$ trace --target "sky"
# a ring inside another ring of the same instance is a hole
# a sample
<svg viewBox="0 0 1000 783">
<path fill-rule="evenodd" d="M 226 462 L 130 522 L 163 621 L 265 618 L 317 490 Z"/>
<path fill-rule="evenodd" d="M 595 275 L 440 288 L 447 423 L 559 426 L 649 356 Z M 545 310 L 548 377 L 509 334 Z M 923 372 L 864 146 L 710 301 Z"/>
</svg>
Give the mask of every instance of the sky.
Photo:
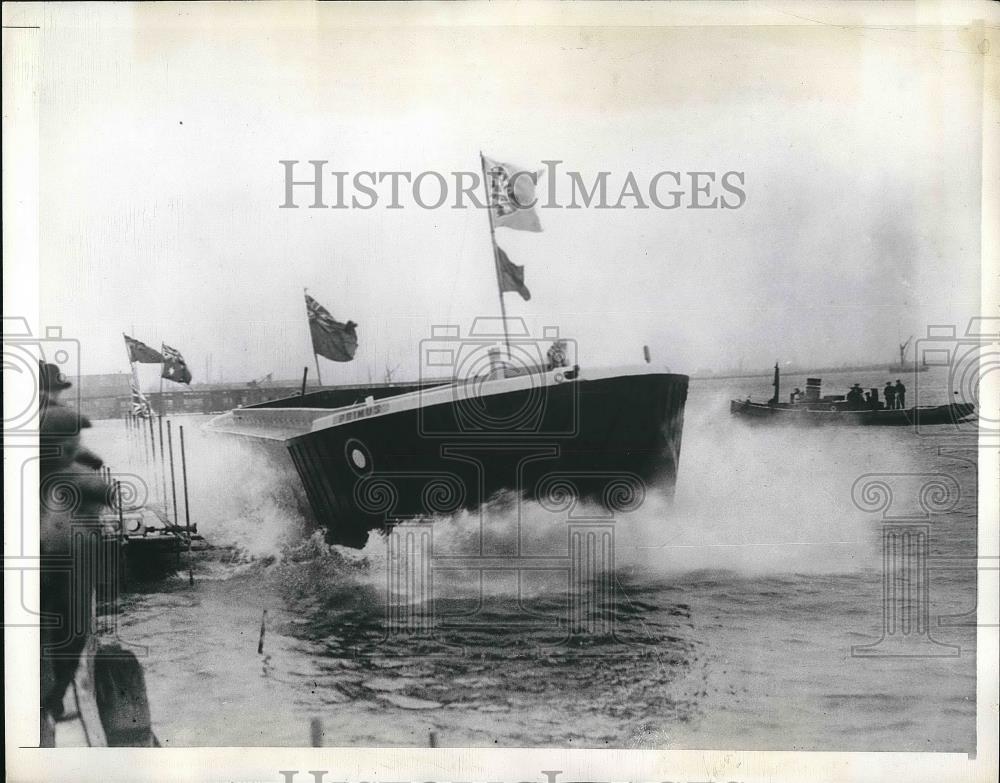
<svg viewBox="0 0 1000 783">
<path fill-rule="evenodd" d="M 198 380 L 241 381 L 265 375 L 294 379 L 313 363 L 302 295 L 304 287 L 338 319 L 358 322 L 360 349 L 349 365 L 320 361 L 326 383 L 414 378 L 434 325 L 456 324 L 465 336 L 475 317 L 499 314 L 487 215 L 478 209 L 420 209 L 404 191 L 404 209 L 387 209 L 388 190 L 374 209 L 278 209 L 284 198 L 283 160 L 328 160 L 331 171 L 478 171 L 479 152 L 535 170 L 553 158 L 588 181 L 607 170 L 614 195 L 630 170 L 642 184 L 660 171 L 743 171 L 746 201 L 738 210 L 540 209 L 542 234 L 497 229 L 498 242 L 525 271 L 531 302 L 507 293 L 508 316 L 523 318 L 532 336 L 553 325 L 575 342 L 581 365 L 639 364 L 647 344 L 655 362 L 678 372 L 768 365 L 778 360 L 814 366 L 895 359 L 897 343 L 935 323 L 964 323 L 979 310 L 982 67 L 973 31 L 956 28 L 853 28 L 803 22 L 787 26 L 481 26 L 443 12 L 439 21 L 359 23 L 334 6 L 145 6 L 81 10 L 57 4 L 44 12 L 40 77 L 40 268 L 42 321 L 79 340 L 81 373 L 126 371 L 122 331 L 158 348 L 161 340 L 181 350 Z M 568 201 L 568 180 L 560 178 L 555 191 Z"/>
</svg>

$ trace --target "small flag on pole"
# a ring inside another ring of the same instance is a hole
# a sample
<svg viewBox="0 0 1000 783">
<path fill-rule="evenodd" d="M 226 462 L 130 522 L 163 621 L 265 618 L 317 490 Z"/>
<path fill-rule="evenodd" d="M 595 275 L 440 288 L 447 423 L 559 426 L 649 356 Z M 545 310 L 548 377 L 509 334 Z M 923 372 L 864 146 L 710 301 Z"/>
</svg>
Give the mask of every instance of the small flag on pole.
<svg viewBox="0 0 1000 783">
<path fill-rule="evenodd" d="M 516 292 L 526 301 L 530 301 L 531 294 L 525 283 L 523 266 L 515 265 L 509 258 L 503 249 L 497 246 L 498 259 L 500 270 L 500 288 L 502 292 Z"/>
<path fill-rule="evenodd" d="M 164 359 L 161 373 L 161 377 L 178 383 L 190 384 L 192 376 L 182 355 L 175 349 L 165 344 L 162 344 L 162 352 Z"/>
<path fill-rule="evenodd" d="M 131 398 L 131 408 L 133 415 L 142 418 L 149 418 L 151 415 L 151 408 L 149 403 L 140 390 L 134 377 L 130 378 Z"/>
<path fill-rule="evenodd" d="M 314 353 L 336 362 L 346 362 L 353 359 L 358 346 L 356 330 L 357 324 L 350 320 L 346 324 L 336 321 L 328 311 L 309 295 L 305 294 L 308 318 Z"/>
<path fill-rule="evenodd" d="M 158 352 L 141 342 L 123 333 L 129 356 L 130 363 L 150 363 L 157 364 L 165 362 L 163 356 Z"/>
<path fill-rule="evenodd" d="M 539 218 L 534 206 L 536 201 L 535 182 L 540 172 L 527 171 L 512 164 L 499 162 L 484 156 L 483 161 L 486 174 L 493 223 L 496 228 L 506 227 L 518 230 L 542 232 Z"/>
</svg>

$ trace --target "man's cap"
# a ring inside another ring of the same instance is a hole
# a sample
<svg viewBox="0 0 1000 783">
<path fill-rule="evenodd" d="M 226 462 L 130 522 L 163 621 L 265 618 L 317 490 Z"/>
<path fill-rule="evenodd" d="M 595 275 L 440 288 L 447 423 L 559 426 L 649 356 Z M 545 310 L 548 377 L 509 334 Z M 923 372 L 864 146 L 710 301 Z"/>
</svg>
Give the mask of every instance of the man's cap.
<svg viewBox="0 0 1000 783">
<path fill-rule="evenodd" d="M 66 378 L 64 374 L 60 371 L 57 365 L 39 360 L 40 378 L 40 387 L 43 392 L 49 392 L 63 390 L 71 387 L 72 385 Z"/>
</svg>

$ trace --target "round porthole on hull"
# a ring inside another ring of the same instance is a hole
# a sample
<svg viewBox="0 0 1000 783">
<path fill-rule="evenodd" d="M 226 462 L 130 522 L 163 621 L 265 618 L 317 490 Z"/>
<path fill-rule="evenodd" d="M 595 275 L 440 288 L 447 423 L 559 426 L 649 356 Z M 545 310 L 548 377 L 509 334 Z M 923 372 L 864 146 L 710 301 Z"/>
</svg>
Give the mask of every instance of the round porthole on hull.
<svg viewBox="0 0 1000 783">
<path fill-rule="evenodd" d="M 359 440 L 355 438 L 351 438 L 345 444 L 344 450 L 347 461 L 353 471 L 357 473 L 370 473 L 373 468 L 373 458 L 368 448 Z"/>
</svg>

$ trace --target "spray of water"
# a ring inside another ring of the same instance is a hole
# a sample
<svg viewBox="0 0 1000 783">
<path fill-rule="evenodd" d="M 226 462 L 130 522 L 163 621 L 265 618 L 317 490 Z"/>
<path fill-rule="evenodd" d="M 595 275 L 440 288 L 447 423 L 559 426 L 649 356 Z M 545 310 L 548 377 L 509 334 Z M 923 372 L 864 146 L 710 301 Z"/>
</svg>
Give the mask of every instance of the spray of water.
<svg viewBox="0 0 1000 783">
<path fill-rule="evenodd" d="M 101 421 L 85 433 L 86 441 L 115 472 L 139 476 L 144 484 L 147 506 L 167 509 L 169 519 L 174 520 L 174 494 L 176 490 L 177 518 L 182 526 L 186 520 L 179 431 L 183 427 L 187 473 L 188 506 L 191 522 L 212 545 L 235 548 L 249 557 L 279 556 L 286 545 L 301 540 L 309 525 L 305 506 L 296 476 L 280 445 L 271 453 L 250 442 L 203 431 L 202 426 L 208 418 L 199 416 L 179 416 L 170 418 L 174 453 L 174 490 L 171 486 L 169 461 L 160 462 L 159 421 L 154 422 L 156 437 L 156 460 L 152 461 L 147 424 L 139 432 L 127 430 L 120 421 Z"/>
<path fill-rule="evenodd" d="M 891 440 L 898 433 L 877 430 L 750 427 L 727 416 L 725 395 L 700 395 L 688 402 L 679 480 L 672 501 L 656 487 L 649 487 L 642 505 L 634 512 L 614 514 L 615 566 L 621 569 L 636 569 L 664 577 L 705 569 L 748 573 L 844 573 L 870 566 L 876 549 L 871 518 L 852 504 L 851 487 L 860 474 L 877 470 L 912 469 L 907 453 Z M 202 419 L 191 419 L 185 426 L 192 519 L 212 543 L 237 547 L 254 557 L 276 557 L 306 539 L 314 528 L 297 476 L 279 443 L 269 452 L 257 444 L 201 431 Z M 582 503 L 561 514 L 510 493 L 477 510 L 435 520 L 433 527 L 434 555 L 559 556 L 567 553 L 567 527 L 574 517 L 598 518 L 608 512 Z M 365 578 L 380 579 L 386 554 L 385 538 L 374 532 L 360 558 L 372 564 Z"/>
<path fill-rule="evenodd" d="M 192 440 L 190 460 L 199 468 L 191 480 L 192 503 L 197 502 L 200 520 L 199 529 L 213 544 L 237 547 L 253 557 L 280 557 L 285 547 L 302 539 L 308 532 L 307 508 L 294 470 L 279 443 L 274 450 L 262 449 L 259 445 L 238 438 L 226 437 L 198 429 Z"/>
<path fill-rule="evenodd" d="M 636 514 L 623 518 L 619 536 L 621 561 L 667 574 L 704 569 L 736 571 L 746 573 L 847 573 L 873 565 L 877 550 L 877 534 L 870 515 L 854 505 L 851 489 L 858 477 L 868 472 L 914 469 L 908 449 L 899 447 L 900 432 L 867 428 L 814 428 L 749 426 L 728 416 L 728 396 L 717 395 L 695 400 L 687 412 L 680 476 L 672 503 L 653 491 Z"/>
<path fill-rule="evenodd" d="M 712 395 L 689 404 L 679 478 L 674 499 L 669 499 L 658 487 L 648 487 L 643 504 L 635 511 L 608 516 L 608 511 L 582 502 L 564 513 L 553 513 L 537 503 L 507 495 L 480 509 L 436 520 L 433 526 L 434 555 L 553 556 L 566 555 L 568 525 L 575 517 L 614 520 L 615 566 L 665 578 L 702 570 L 758 574 L 848 573 L 877 565 L 878 532 L 870 514 L 854 506 L 851 489 L 858 477 L 868 472 L 914 470 L 909 448 L 900 448 L 899 439 L 910 433 L 870 429 L 751 427 L 728 416 L 728 397 Z M 385 554 L 385 540 L 374 534 L 363 554 L 379 563 Z"/>
</svg>

